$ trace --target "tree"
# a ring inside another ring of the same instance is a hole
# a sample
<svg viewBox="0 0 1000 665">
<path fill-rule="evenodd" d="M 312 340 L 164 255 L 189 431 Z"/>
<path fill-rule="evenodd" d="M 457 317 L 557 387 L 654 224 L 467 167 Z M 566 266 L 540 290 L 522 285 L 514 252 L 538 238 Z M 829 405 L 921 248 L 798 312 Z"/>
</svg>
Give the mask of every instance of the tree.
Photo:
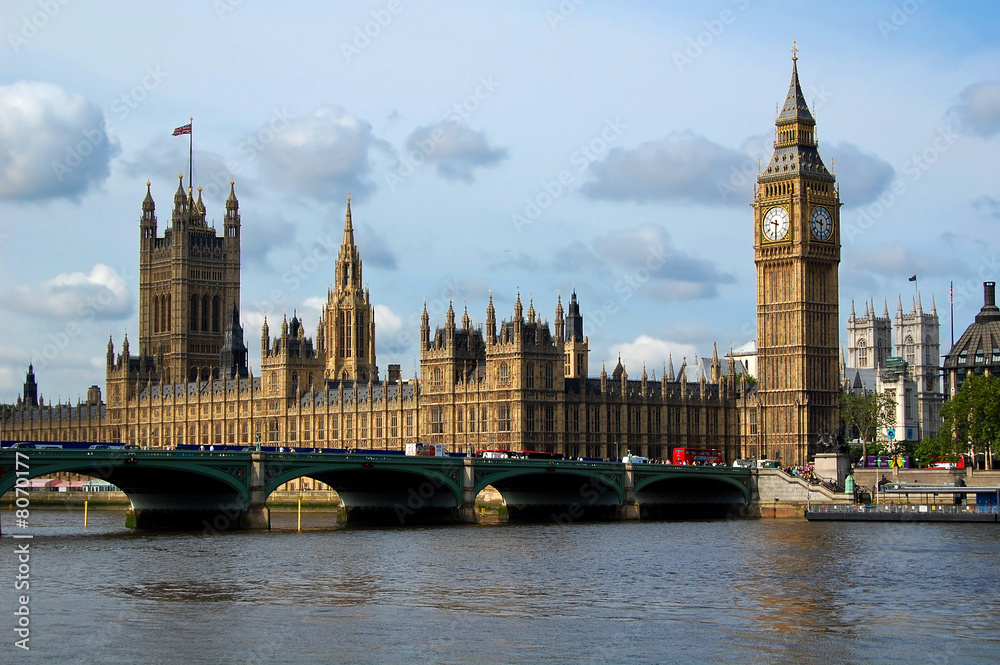
<svg viewBox="0 0 1000 665">
<path fill-rule="evenodd" d="M 951 441 L 955 451 L 965 451 L 972 456 L 974 468 L 977 453 L 983 453 L 987 469 L 992 469 L 993 444 L 1000 438 L 1000 377 L 989 375 L 982 376 L 970 374 L 963 383 L 958 393 L 949 401 L 942 406 L 941 415 L 943 423 L 939 438 L 941 442 Z"/>
<path fill-rule="evenodd" d="M 886 394 L 875 392 L 858 394 L 848 392 L 840 394 L 840 414 L 846 428 L 845 439 L 854 431 L 862 442 L 862 462 L 866 461 L 868 443 L 875 440 L 879 432 L 895 425 L 896 411 L 895 401 Z"/>
</svg>

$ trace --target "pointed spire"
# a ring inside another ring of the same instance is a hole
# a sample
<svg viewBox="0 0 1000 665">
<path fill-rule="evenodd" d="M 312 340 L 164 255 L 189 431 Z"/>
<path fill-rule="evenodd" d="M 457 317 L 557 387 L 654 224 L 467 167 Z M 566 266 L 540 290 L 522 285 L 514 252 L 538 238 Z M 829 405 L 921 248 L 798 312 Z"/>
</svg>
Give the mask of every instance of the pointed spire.
<svg viewBox="0 0 1000 665">
<path fill-rule="evenodd" d="M 343 245 L 348 246 L 352 246 L 355 244 L 354 237 L 354 233 L 352 221 L 351 204 L 351 200 L 350 193 L 348 193 L 345 221 Z"/>
<path fill-rule="evenodd" d="M 922 314 L 922 304 L 920 294 L 918 291 L 916 295 L 915 313 Z"/>
<path fill-rule="evenodd" d="M 468 311 L 467 303 L 464 308 L 464 314 L 463 312 L 462 322 L 463 330 L 469 330 L 471 326 L 471 322 Z"/>
<path fill-rule="evenodd" d="M 528 319 L 528 323 L 535 323 L 536 314 L 535 310 L 533 306 L 533 298 L 530 298 L 529 300 Z"/>
<path fill-rule="evenodd" d="M 854 319 L 856 318 L 855 307 L 855 303 L 853 298 L 851 301 L 850 319 Z"/>
<path fill-rule="evenodd" d="M 883 318 L 888 319 L 889 317 L 889 312 L 887 303 L 887 299 L 884 299 L 884 303 Z"/>
<path fill-rule="evenodd" d="M 936 301 L 935 297 L 932 293 L 932 315 L 937 316 Z"/>
<path fill-rule="evenodd" d="M 803 122 L 814 123 L 814 119 L 808 108 L 806 101 L 802 92 L 797 71 L 797 45 L 793 40 L 792 59 L 793 64 L 791 80 L 785 102 L 777 119 L 779 125 L 792 122 Z"/>
<path fill-rule="evenodd" d="M 147 192 L 142 204 L 142 209 L 144 213 L 153 213 L 155 210 L 155 204 L 151 195 L 151 181 L 148 179 L 146 183 L 147 187 Z"/>
<path fill-rule="evenodd" d="M 675 375 L 673 363 L 672 358 L 672 354 L 668 354 L 667 376 L 667 380 L 673 382 L 671 381 L 675 381 Z"/>
<path fill-rule="evenodd" d="M 514 310 L 514 320 L 523 320 L 523 307 L 521 301 L 519 291 L 517 294 Z"/>
<path fill-rule="evenodd" d="M 897 318 L 901 317 L 903 313 L 903 308 L 901 296 L 900 294 L 899 298 L 897 312 Z"/>
</svg>

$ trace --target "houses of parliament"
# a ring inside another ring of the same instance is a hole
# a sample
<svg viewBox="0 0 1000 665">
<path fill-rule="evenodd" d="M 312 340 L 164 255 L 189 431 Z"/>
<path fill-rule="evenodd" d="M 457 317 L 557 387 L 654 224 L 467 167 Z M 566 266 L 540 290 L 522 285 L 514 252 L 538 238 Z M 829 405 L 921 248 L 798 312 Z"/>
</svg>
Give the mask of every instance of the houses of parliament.
<svg viewBox="0 0 1000 665">
<path fill-rule="evenodd" d="M 807 461 L 821 440 L 838 430 L 837 397 L 839 391 L 838 272 L 840 257 L 839 193 L 817 150 L 815 122 L 802 95 L 795 56 L 785 105 L 776 117 L 774 156 L 757 178 L 752 229 L 757 270 L 758 377 L 749 377 L 741 364 L 713 350 L 712 357 L 647 374 L 646 368 L 590 368 L 584 297 L 555 298 L 551 327 L 530 301 L 526 311 L 518 294 L 512 312 L 497 314 L 491 295 L 481 324 L 449 307 L 444 321 L 431 322 L 425 306 L 419 332 L 420 376 L 404 379 L 397 364 L 382 373 L 376 363 L 376 314 L 362 277 L 362 255 L 355 241 L 351 204 L 348 196 L 342 241 L 328 293 L 312 337 L 298 316 L 263 323 L 259 377 L 248 371 L 248 354 L 240 318 L 240 210 L 234 185 L 227 200 L 222 234 L 207 224 L 204 201 L 180 180 L 162 237 L 149 183 L 139 219 L 139 339 L 108 340 L 104 391 L 92 385 L 84 403 L 44 404 L 30 366 L 21 398 L 2 410 L 4 439 L 111 442 L 166 449 L 178 445 L 272 445 L 302 448 L 398 449 L 413 441 L 444 443 L 454 452 L 493 448 L 558 452 L 573 457 L 613 458 L 627 452 L 666 460 L 674 447 L 719 448 L 727 458 L 776 458 L 789 465 Z"/>
</svg>

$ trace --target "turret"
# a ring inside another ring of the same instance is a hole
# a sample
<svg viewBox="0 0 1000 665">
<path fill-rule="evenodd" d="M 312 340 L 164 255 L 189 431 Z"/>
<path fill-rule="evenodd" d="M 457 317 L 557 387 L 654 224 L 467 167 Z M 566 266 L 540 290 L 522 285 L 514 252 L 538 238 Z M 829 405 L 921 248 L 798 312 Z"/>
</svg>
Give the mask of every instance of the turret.
<svg viewBox="0 0 1000 665">
<path fill-rule="evenodd" d="M 495 310 L 493 302 L 492 294 L 490 294 L 486 314 L 487 344 L 495 344 L 496 342 L 497 332 Z"/>
<path fill-rule="evenodd" d="M 561 343 L 565 341 L 565 324 L 563 307 L 561 301 L 561 296 L 558 296 L 555 310 L 554 325 L 554 331 L 557 343 Z"/>
</svg>

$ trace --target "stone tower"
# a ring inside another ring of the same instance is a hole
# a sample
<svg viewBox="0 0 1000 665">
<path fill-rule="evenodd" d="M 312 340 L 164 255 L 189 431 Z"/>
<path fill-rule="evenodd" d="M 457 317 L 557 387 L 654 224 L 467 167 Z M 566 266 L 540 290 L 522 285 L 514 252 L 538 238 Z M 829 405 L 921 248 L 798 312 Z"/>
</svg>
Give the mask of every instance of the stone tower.
<svg viewBox="0 0 1000 665">
<path fill-rule="evenodd" d="M 919 433 L 924 437 L 936 437 L 940 423 L 940 409 L 944 400 L 941 384 L 940 325 L 935 301 L 932 296 L 931 312 L 924 312 L 919 293 L 914 298 L 911 313 L 904 313 L 901 297 L 895 319 L 895 334 L 896 356 L 902 357 L 906 362 L 911 376 L 915 384 L 917 413 L 911 415 L 919 424 Z"/>
<path fill-rule="evenodd" d="M 563 327 L 558 326 L 562 317 L 562 308 L 560 299 L 556 318 L 557 324 L 556 333 L 557 341 L 563 341 L 566 361 L 565 378 L 584 379 L 588 378 L 588 368 L 589 354 L 588 339 L 583 333 L 583 319 L 580 310 L 575 289 L 571 296 L 568 312 L 565 316 Z"/>
<path fill-rule="evenodd" d="M 848 344 L 848 363 L 851 367 L 877 369 L 885 366 L 885 362 L 891 353 L 891 339 L 892 333 L 887 304 L 885 302 L 882 316 L 876 316 L 874 301 L 865 303 L 865 312 L 861 318 L 856 315 L 854 302 L 852 300 L 851 311 L 847 324 Z"/>
<path fill-rule="evenodd" d="M 839 365 L 838 274 L 840 258 L 840 202 L 834 176 L 826 169 L 817 149 L 815 122 L 802 93 L 797 72 L 797 49 L 793 47 L 793 69 L 787 97 L 776 121 L 773 157 L 764 171 L 759 174 L 754 203 L 754 245 L 757 270 L 757 338 L 759 358 L 759 396 L 762 406 L 764 451 L 785 464 L 805 463 L 818 440 L 832 435 L 838 428 Z"/>
<path fill-rule="evenodd" d="M 368 289 L 363 287 L 362 276 L 362 262 L 355 244 L 350 199 L 348 195 L 343 241 L 336 263 L 334 284 L 328 291 L 328 299 L 322 312 L 317 335 L 318 353 L 325 356 L 326 362 L 325 377 L 331 381 L 378 381 L 375 347 L 375 316 Z"/>
<path fill-rule="evenodd" d="M 157 236 L 157 220 L 148 182 L 140 220 L 139 321 L 139 357 L 157 358 L 156 373 L 166 383 L 207 379 L 210 373 L 218 374 L 228 316 L 240 303 L 240 222 L 239 207 L 232 181 L 224 221 L 224 234 L 220 237 L 214 227 L 208 226 L 200 188 L 196 202 L 190 189 L 185 194 L 182 174 L 175 195 L 171 221 L 162 238 Z"/>
</svg>

